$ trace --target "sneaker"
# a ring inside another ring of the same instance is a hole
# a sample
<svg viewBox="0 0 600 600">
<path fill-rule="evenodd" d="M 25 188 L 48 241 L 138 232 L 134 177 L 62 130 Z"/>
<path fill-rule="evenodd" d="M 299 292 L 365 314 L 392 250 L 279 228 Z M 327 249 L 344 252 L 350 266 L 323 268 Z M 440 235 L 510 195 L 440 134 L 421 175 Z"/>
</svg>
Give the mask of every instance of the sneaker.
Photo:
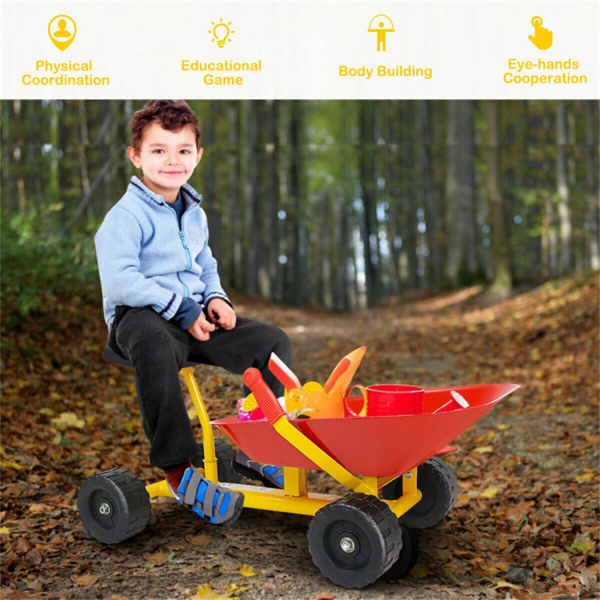
<svg viewBox="0 0 600 600">
<path fill-rule="evenodd" d="M 278 489 L 284 489 L 283 469 L 281 466 L 265 465 L 252 460 L 239 449 L 232 462 L 233 469 L 241 475 L 248 479 L 255 480 L 260 480 L 265 486 Z"/>
<path fill-rule="evenodd" d="M 242 510 L 244 502 L 244 495 L 240 492 L 220 486 L 206 479 L 195 467 L 191 466 L 185 472 L 176 492 L 169 488 L 174 498 L 184 506 L 212 523 L 226 525 L 232 524 L 239 516 Z"/>
</svg>

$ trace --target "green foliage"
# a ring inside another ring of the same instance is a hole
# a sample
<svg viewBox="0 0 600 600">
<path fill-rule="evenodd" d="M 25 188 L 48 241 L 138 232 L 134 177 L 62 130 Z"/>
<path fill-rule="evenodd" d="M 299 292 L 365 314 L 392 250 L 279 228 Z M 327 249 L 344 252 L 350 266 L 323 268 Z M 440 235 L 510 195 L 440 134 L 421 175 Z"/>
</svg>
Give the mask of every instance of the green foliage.
<svg viewBox="0 0 600 600">
<path fill-rule="evenodd" d="M 2 214 L 1 243 L 1 259 L 2 281 L 1 297 L 7 326 L 16 327 L 22 317 L 35 313 L 49 297 L 58 295 L 68 297 L 97 295 L 98 276 L 93 238 L 96 223 L 64 235 L 59 233 L 58 216 L 62 208 L 61 204 L 51 204 L 38 209 L 33 209 L 11 215 Z"/>
</svg>

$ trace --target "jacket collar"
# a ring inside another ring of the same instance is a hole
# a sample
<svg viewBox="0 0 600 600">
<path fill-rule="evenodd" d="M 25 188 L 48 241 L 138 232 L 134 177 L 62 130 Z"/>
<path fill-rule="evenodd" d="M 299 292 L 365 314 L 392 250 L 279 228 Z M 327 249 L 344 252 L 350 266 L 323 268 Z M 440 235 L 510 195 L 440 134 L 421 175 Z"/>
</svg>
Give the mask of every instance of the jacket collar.
<svg viewBox="0 0 600 600">
<path fill-rule="evenodd" d="M 143 200 L 163 206 L 166 202 L 162 196 L 153 192 L 148 188 L 144 184 L 137 176 L 132 176 L 128 189 L 128 190 Z M 202 194 L 198 194 L 192 186 L 187 183 L 180 187 L 180 189 L 187 206 L 194 203 L 200 204 L 203 198 Z"/>
</svg>

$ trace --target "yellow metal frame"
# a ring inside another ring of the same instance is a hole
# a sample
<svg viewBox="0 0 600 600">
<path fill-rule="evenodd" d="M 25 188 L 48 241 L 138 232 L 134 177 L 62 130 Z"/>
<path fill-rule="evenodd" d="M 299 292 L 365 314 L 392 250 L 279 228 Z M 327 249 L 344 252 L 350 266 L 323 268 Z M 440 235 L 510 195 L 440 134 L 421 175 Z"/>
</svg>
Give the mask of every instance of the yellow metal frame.
<svg viewBox="0 0 600 600">
<path fill-rule="evenodd" d="M 242 492 L 244 496 L 244 507 L 312 516 L 321 508 L 340 497 L 335 495 L 308 492 L 306 469 L 284 467 L 284 490 L 263 487 L 222 482 L 220 485 Z M 395 478 L 381 478 L 369 476 L 357 476 L 352 474 L 314 443 L 283 416 L 272 424 L 276 431 L 320 468 L 340 483 L 356 492 L 377 496 L 380 489 Z M 191 368 L 185 367 L 182 371 L 201 425 L 204 445 L 204 475 L 211 481 L 218 483 L 217 464 L 212 426 L 197 383 Z M 396 500 L 383 500 L 399 518 L 421 500 L 422 495 L 417 486 L 417 467 L 403 475 L 403 495 Z M 158 496 L 172 496 L 165 480 L 146 486 L 151 499 Z"/>
</svg>

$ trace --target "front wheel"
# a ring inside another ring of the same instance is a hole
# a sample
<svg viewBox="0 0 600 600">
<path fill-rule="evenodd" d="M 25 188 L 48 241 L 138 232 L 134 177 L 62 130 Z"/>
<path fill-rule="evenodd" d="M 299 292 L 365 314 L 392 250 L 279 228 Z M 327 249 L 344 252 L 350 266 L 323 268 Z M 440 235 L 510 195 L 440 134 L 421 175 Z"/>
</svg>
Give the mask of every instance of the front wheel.
<svg viewBox="0 0 600 600">
<path fill-rule="evenodd" d="M 439 457 L 433 457 L 418 467 L 417 476 L 417 487 L 422 493 L 422 499 L 401 517 L 401 521 L 410 528 L 422 529 L 432 527 L 438 523 L 447 515 L 458 499 L 458 482 L 452 468 Z M 396 501 L 403 493 L 403 478 L 399 477 L 382 488 L 382 498 Z"/>
<path fill-rule="evenodd" d="M 103 543 L 110 544 L 116 544 L 132 537 L 144 529 L 149 520 L 151 512 L 150 498 L 144 484 L 133 474 L 125 469 L 114 469 L 89 477 L 81 487 L 78 497 L 78 510 L 85 530 L 90 536 Z"/>
<path fill-rule="evenodd" d="M 309 526 L 308 533 L 308 547 L 314 563 L 325 577 L 329 578 L 335 584 L 349 588 L 362 588 L 376 581 L 398 558 L 402 544 L 402 538 L 397 518 L 387 505 L 375 497 L 359 493 L 353 493 L 324 507 L 316 513 Z"/>
</svg>

